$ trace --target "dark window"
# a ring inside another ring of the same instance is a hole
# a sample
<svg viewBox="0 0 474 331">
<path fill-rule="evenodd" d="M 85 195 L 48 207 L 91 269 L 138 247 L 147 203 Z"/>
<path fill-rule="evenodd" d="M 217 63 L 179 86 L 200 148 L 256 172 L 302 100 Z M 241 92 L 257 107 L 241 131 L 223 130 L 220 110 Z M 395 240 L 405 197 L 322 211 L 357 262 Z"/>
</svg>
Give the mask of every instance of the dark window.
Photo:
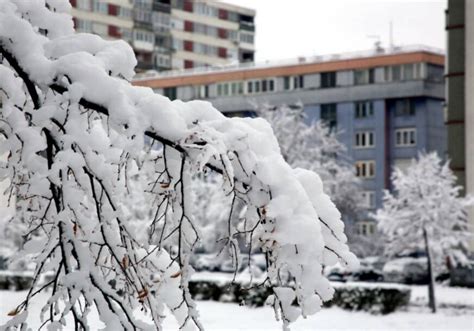
<svg viewBox="0 0 474 331">
<path fill-rule="evenodd" d="M 194 48 L 193 46 L 193 42 L 191 41 L 185 40 L 184 43 L 184 49 L 185 51 L 189 51 L 192 52 Z"/>
<path fill-rule="evenodd" d="M 304 86 L 303 80 L 303 76 L 301 75 L 297 76 L 294 76 L 293 79 L 293 88 L 295 89 L 299 89 L 304 87 L 303 84 Z"/>
<path fill-rule="evenodd" d="M 273 79 L 271 80 L 269 80 L 269 91 L 274 91 L 274 83 Z"/>
<path fill-rule="evenodd" d="M 266 80 L 262 80 L 262 92 L 266 92 L 267 90 L 267 82 Z"/>
<path fill-rule="evenodd" d="M 356 102 L 355 105 L 355 117 L 358 118 L 365 118 L 373 116 L 374 114 L 373 102 L 371 101 L 364 101 L 360 102 Z"/>
<path fill-rule="evenodd" d="M 321 88 L 326 88 L 335 87 L 336 85 L 336 72 L 324 72 L 322 73 L 321 74 Z"/>
<path fill-rule="evenodd" d="M 401 100 L 396 100 L 395 105 L 395 116 L 414 116 L 416 113 L 415 104 L 415 100 L 413 99 L 399 99 Z"/>
<path fill-rule="evenodd" d="M 247 82 L 247 92 L 249 93 L 253 93 L 253 82 L 251 81 L 249 82 Z"/>
<path fill-rule="evenodd" d="M 177 99 L 177 91 L 176 87 L 167 87 L 169 88 L 164 88 L 164 96 L 168 97 L 170 100 L 174 100 Z"/>
<path fill-rule="evenodd" d="M 373 84 L 375 81 L 375 71 L 372 67 L 370 70 L 369 68 L 369 84 Z"/>
<path fill-rule="evenodd" d="M 218 50 L 218 56 L 222 58 L 227 58 L 227 49 L 222 47 L 219 47 Z"/>
<path fill-rule="evenodd" d="M 337 124 L 337 108 L 335 103 L 330 103 L 332 104 L 321 104 L 320 109 L 320 116 L 321 120 L 325 122 L 331 130 L 336 128 Z"/>
<path fill-rule="evenodd" d="M 401 80 L 401 66 L 397 65 L 398 66 L 392 66 L 392 75 L 391 80 L 393 81 L 397 81 Z"/>
<path fill-rule="evenodd" d="M 285 90 L 289 90 L 290 88 L 290 77 L 286 76 L 285 78 L 284 76 L 284 88 Z"/>
<path fill-rule="evenodd" d="M 184 23 L 184 30 L 188 32 L 192 32 L 194 30 L 193 26 L 193 22 L 189 21 L 186 20 Z"/>
</svg>

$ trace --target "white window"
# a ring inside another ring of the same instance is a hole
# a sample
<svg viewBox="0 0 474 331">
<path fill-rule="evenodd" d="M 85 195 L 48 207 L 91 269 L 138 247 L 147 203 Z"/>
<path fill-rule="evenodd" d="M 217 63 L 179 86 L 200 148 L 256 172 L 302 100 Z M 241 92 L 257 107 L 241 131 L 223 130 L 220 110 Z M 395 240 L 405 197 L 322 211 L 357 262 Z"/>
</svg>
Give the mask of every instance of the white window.
<svg viewBox="0 0 474 331">
<path fill-rule="evenodd" d="M 356 169 L 356 176 L 360 178 L 373 178 L 375 175 L 375 161 L 371 160 L 368 160 L 364 161 L 358 161 L 355 163 Z"/>
<path fill-rule="evenodd" d="M 364 191 L 360 193 L 360 199 L 361 207 L 368 209 L 371 209 L 375 208 L 375 191 Z"/>
<path fill-rule="evenodd" d="M 412 80 L 421 79 L 425 77 L 424 70 L 425 64 L 423 63 L 409 63 L 411 64 L 396 65 L 392 66 L 388 66 L 384 68 L 385 76 L 385 81 L 388 82 L 404 80 Z"/>
<path fill-rule="evenodd" d="M 240 41 L 246 43 L 253 44 L 254 42 L 254 36 L 253 34 L 240 32 Z"/>
<path fill-rule="evenodd" d="M 300 75 L 296 76 L 287 76 L 283 77 L 284 79 L 284 89 L 287 90 L 300 89 L 304 88 L 304 77 L 303 75 Z"/>
<path fill-rule="evenodd" d="M 194 13 L 196 13 L 202 15 L 214 17 L 218 17 L 218 9 L 201 2 L 195 2 L 193 8 Z"/>
<path fill-rule="evenodd" d="M 149 32 L 137 30 L 134 30 L 134 40 L 141 41 L 149 42 L 150 43 L 154 43 L 154 34 Z"/>
<path fill-rule="evenodd" d="M 401 129 L 396 129 L 395 132 L 395 146 L 398 147 L 403 147 L 416 146 L 416 128 L 405 128 Z"/>
<path fill-rule="evenodd" d="M 172 39 L 173 48 L 174 50 L 179 51 L 184 49 L 184 45 L 183 40 L 175 38 Z"/>
<path fill-rule="evenodd" d="M 241 95 L 244 93 L 243 88 L 244 90 L 244 86 L 243 82 L 239 81 L 235 81 L 233 82 L 229 82 L 219 83 L 217 86 L 217 95 L 220 96 L 224 96 Z"/>
<path fill-rule="evenodd" d="M 198 85 L 194 86 L 194 97 L 199 98 L 208 98 L 209 96 L 209 86 L 207 85 Z"/>
<path fill-rule="evenodd" d="M 184 30 L 184 24 L 183 20 L 175 18 L 172 18 L 171 21 L 171 27 L 177 30 Z"/>
<path fill-rule="evenodd" d="M 373 235 L 375 232 L 375 223 L 370 221 L 361 221 L 357 223 L 357 231 L 359 235 L 368 236 Z"/>
<path fill-rule="evenodd" d="M 91 1 L 89 0 L 78 0 L 77 3 L 77 7 L 78 9 L 90 11 L 91 9 Z"/>
<path fill-rule="evenodd" d="M 355 147 L 358 148 L 370 148 L 375 146 L 375 136 L 373 131 L 360 131 L 362 132 L 357 132 L 355 135 Z"/>
<path fill-rule="evenodd" d="M 91 33 L 92 31 L 92 22 L 88 20 L 78 19 L 76 21 L 76 30 L 80 32 Z"/>
<path fill-rule="evenodd" d="M 94 3 L 94 12 L 97 12 L 103 14 L 108 14 L 108 4 L 104 2 L 97 0 Z"/>
<path fill-rule="evenodd" d="M 127 18 L 132 18 L 132 9 L 128 8 L 120 7 L 119 14 L 120 17 Z"/>
<path fill-rule="evenodd" d="M 374 83 L 374 69 L 372 68 L 370 69 L 354 70 L 354 85 L 370 84 Z"/>
</svg>

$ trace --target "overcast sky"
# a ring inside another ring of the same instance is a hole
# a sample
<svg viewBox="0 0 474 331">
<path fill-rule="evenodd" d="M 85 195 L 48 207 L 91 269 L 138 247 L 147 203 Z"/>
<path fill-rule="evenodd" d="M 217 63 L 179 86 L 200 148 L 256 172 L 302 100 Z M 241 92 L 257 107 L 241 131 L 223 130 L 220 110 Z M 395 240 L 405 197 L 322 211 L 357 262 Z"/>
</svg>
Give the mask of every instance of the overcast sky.
<svg viewBox="0 0 474 331">
<path fill-rule="evenodd" d="M 445 16 L 444 11 L 447 6 L 447 0 L 223 0 L 226 2 L 251 8 L 256 9 L 256 61 L 290 58 L 306 55 L 335 53 L 371 49 L 378 35 L 383 45 L 389 45 L 389 22 L 392 21 L 394 45 L 423 44 L 445 49 Z"/>
</svg>

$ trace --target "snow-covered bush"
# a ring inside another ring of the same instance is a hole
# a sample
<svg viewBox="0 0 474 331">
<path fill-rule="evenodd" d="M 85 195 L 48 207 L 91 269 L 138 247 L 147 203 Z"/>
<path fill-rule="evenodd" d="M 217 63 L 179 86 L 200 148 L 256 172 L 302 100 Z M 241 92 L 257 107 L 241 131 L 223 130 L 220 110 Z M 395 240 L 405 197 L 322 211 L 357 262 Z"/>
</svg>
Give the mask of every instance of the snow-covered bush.
<svg viewBox="0 0 474 331">
<path fill-rule="evenodd" d="M 361 310 L 376 314 L 386 314 L 391 313 L 409 304 L 411 291 L 409 286 L 395 284 L 352 282 L 354 283 L 334 283 L 335 291 L 333 298 L 325 303 L 325 306 L 329 307 L 334 305 L 349 310 Z M 237 280 L 233 282 L 229 279 L 227 281 L 214 278 L 206 280 L 202 276 L 198 279 L 189 282 L 190 293 L 197 299 L 202 300 L 210 300 L 224 302 L 231 302 L 258 307 L 263 306 L 271 295 L 271 290 L 265 287 L 258 286 L 258 281 L 249 282 Z"/>
<path fill-rule="evenodd" d="M 211 170 L 221 175 L 225 192 L 232 197 L 231 211 L 237 199 L 246 206 L 245 220 L 239 228 L 231 228 L 224 241 L 237 254 L 236 236 L 242 236 L 254 247 L 259 247 L 266 255 L 268 266 L 266 284 L 271 290 L 273 305 L 285 328 L 298 317 L 314 314 L 335 292 L 322 273 L 322 267 L 340 261 L 352 266 L 358 262 L 348 248 L 340 213 L 325 193 L 320 178 L 313 172 L 289 166 L 282 157 L 270 125 L 262 119 L 228 119 L 206 102 L 171 101 L 147 88 L 130 85 L 136 62 L 132 49 L 123 41 L 106 41 L 95 35 L 74 33 L 69 4 L 66 0 L 48 0 L 24 1 L 0 0 L 0 90 L 3 105 L 0 114 L 1 154 L 9 155 L 0 167 L 0 181 L 8 179 L 17 201 L 16 220 L 23 220 L 27 227 L 23 237 L 26 241 L 21 254 L 36 263 L 33 285 L 22 303 L 8 312 L 12 318 L 6 326 L 27 326 L 31 298 L 51 288 L 42 310 L 42 319 L 49 330 L 63 328 L 67 319 L 78 329 L 89 329 L 89 313 L 96 311 L 109 330 L 130 329 L 160 329 L 166 306 L 183 328 L 202 328 L 187 284 L 193 269 L 188 267 L 190 256 L 200 239 L 201 231 L 192 218 L 191 175 Z M 154 198 L 152 218 L 144 217 L 140 228 L 127 211 L 123 199 L 136 200 L 137 189 L 129 189 L 129 170 L 135 167 L 139 173 L 150 168 L 154 170 L 152 179 L 144 190 Z M 53 273 L 54 277 L 44 286 L 37 288 L 42 273 Z M 139 309 L 149 318 L 143 321 L 134 313 Z M 145 142 L 145 138 L 162 146 L 158 150 Z"/>
<path fill-rule="evenodd" d="M 343 283 L 335 285 L 336 292 L 332 300 L 326 303 L 326 306 L 335 305 L 344 309 L 353 310 L 361 310 L 376 313 L 386 314 L 391 313 L 409 304 L 411 291 L 409 287 L 395 284 L 383 284 L 361 283 Z"/>
</svg>

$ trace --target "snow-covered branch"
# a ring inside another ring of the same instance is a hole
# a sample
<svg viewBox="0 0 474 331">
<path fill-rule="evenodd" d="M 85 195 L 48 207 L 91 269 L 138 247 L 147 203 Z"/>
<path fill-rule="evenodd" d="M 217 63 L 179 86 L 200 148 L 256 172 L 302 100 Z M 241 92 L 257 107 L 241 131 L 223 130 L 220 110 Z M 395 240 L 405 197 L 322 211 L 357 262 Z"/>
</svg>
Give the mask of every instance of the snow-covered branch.
<svg viewBox="0 0 474 331">
<path fill-rule="evenodd" d="M 353 266 L 357 261 L 347 246 L 340 214 L 323 189 L 321 181 L 315 173 L 290 167 L 281 156 L 278 144 L 268 123 L 261 119 L 228 119 L 206 102 L 172 102 L 147 88 L 135 87 L 130 84 L 136 62 L 130 47 L 122 41 L 107 41 L 90 34 L 74 34 L 69 2 L 60 0 L 24 1 L 0 0 L 0 50 L 3 57 L 0 67 L 0 93 L 3 101 L 0 116 L 0 131 L 5 138 L 1 144 L 0 154 L 7 153 L 9 159 L 1 165 L 0 180 L 9 179 L 18 204 L 16 219 L 24 219 L 28 226 L 23 254 L 36 262 L 35 281 L 24 302 L 10 312 L 13 317 L 7 326 L 17 326 L 27 323 L 30 300 L 47 287 L 37 287 L 40 276 L 48 271 L 55 276 L 47 285 L 53 289 L 42 311 L 44 324 L 54 328 L 63 327 L 70 315 L 76 329 L 89 329 L 88 315 L 95 310 L 109 329 L 160 329 L 166 305 L 183 328 L 193 327 L 202 328 L 187 286 L 192 270 L 188 265 L 190 254 L 200 239 L 200 230 L 193 221 L 191 175 L 209 168 L 222 176 L 224 190 L 242 200 L 247 209 L 244 232 L 252 230 L 253 243 L 266 252 L 269 261 L 267 285 L 274 291 L 273 305 L 280 313 L 285 326 L 300 316 L 315 313 L 334 291 L 320 270 L 339 260 Z M 127 214 L 122 199 L 134 199 L 133 194 L 146 194 L 153 200 L 153 217 L 144 220 L 142 227 L 151 231 L 145 241 Z M 129 172 L 133 167 L 139 173 L 152 168 L 153 177 L 142 192 L 130 189 Z M 149 317 L 144 322 L 136 313 L 140 309 Z M 166 243 L 177 243 L 176 250 Z M 152 148 L 158 142 L 162 148 Z"/>
</svg>

